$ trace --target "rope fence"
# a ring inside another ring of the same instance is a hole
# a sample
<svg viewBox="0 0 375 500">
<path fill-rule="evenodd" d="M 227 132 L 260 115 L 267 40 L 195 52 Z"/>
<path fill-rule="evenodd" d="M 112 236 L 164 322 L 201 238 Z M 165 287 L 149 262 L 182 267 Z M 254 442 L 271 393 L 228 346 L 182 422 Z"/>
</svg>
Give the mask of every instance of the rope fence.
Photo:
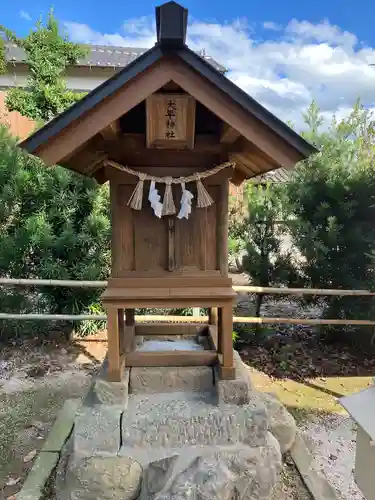
<svg viewBox="0 0 375 500">
<path fill-rule="evenodd" d="M 367 290 L 354 290 L 294 288 L 247 286 L 233 286 L 233 290 L 241 293 L 271 295 L 288 295 L 301 296 L 305 295 L 326 296 L 375 296 L 375 292 Z M 367 320 L 343 319 L 304 319 L 273 317 L 233 316 L 233 323 L 240 324 L 282 324 L 305 325 L 342 325 L 365 326 L 375 326 L 375 321 Z M 0 286 L 14 286 L 27 287 L 40 286 L 86 288 L 106 288 L 108 283 L 104 281 L 47 280 L 39 279 L 26 279 L 0 278 Z M 66 314 L 0 313 L 0 320 L 19 320 L 80 321 L 106 321 L 106 315 L 79 314 L 75 315 Z M 193 316 L 139 315 L 135 316 L 136 322 L 199 323 L 204 323 L 208 322 L 208 317 L 197 315 L 197 309 L 193 308 Z"/>
</svg>

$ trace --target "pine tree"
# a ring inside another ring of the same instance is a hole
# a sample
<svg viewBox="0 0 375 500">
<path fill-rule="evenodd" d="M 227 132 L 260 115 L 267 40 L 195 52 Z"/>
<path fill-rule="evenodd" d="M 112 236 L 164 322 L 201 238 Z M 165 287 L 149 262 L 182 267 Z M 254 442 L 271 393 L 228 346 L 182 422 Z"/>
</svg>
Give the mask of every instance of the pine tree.
<svg viewBox="0 0 375 500">
<path fill-rule="evenodd" d="M 297 280 L 296 275 L 289 251 L 282 247 L 283 237 L 287 234 L 288 204 L 284 186 L 268 183 L 261 185 L 257 185 L 249 183 L 246 187 L 245 193 L 247 205 L 241 231 L 245 249 L 245 254 L 243 258 L 243 269 L 248 273 L 252 283 L 256 285 L 266 287 L 277 284 L 292 284 Z M 259 317 L 263 296 L 257 293 L 256 313 Z"/>
<path fill-rule="evenodd" d="M 374 197 L 375 189 L 375 178 L 374 129 L 371 115 L 358 102 L 349 117 L 341 122 L 334 119 L 328 130 L 320 132 L 322 120 L 318 109 L 313 104 L 306 116 L 306 122 L 310 128 L 306 136 L 320 147 L 320 153 L 313 156 L 297 169 L 288 190 L 295 218 L 293 229 L 294 243 L 305 258 L 303 271 L 307 280 L 307 285 L 315 288 L 354 289 L 370 289 L 374 288 L 375 211 Z M 338 297 L 324 298 L 325 309 L 324 316 L 332 318 L 370 319 L 374 305 L 372 298 Z M 344 332 L 344 327 L 337 329 L 329 329 L 334 338 L 338 334 L 342 339 Z M 354 329 L 346 328 L 347 332 L 351 334 Z"/>
</svg>

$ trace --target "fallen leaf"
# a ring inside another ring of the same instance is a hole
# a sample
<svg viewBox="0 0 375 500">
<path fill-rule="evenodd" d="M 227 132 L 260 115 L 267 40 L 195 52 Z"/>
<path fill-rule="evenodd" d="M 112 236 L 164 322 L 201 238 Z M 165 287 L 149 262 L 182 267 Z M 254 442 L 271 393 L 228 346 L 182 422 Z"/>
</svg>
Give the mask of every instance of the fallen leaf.
<svg viewBox="0 0 375 500">
<path fill-rule="evenodd" d="M 37 450 L 33 450 L 27 454 L 23 459 L 23 462 L 26 463 L 27 463 L 33 460 L 37 453 Z"/>
<path fill-rule="evenodd" d="M 18 477 L 18 478 L 9 477 L 6 481 L 6 486 L 13 486 L 17 484 L 20 480 L 22 478 Z"/>
</svg>

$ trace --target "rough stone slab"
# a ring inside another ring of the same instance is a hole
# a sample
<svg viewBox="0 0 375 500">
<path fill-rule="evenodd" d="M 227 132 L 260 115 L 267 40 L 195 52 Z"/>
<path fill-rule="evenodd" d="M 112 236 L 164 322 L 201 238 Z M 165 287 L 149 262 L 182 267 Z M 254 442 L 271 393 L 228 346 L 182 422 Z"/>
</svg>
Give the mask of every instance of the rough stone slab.
<svg viewBox="0 0 375 500">
<path fill-rule="evenodd" d="M 53 452 L 41 452 L 36 459 L 31 470 L 28 475 L 24 484 L 21 490 L 17 495 L 17 500 L 40 500 L 44 498 L 44 488 L 46 483 L 57 464 L 59 459 L 59 453 Z"/>
<path fill-rule="evenodd" d="M 120 382 L 110 382 L 107 380 L 108 362 L 107 358 L 104 359 L 99 373 L 95 378 L 84 400 L 84 406 L 107 405 L 118 405 L 126 408 L 128 400 L 129 384 L 129 377 L 130 369 L 126 368 L 124 372 L 124 379 Z"/>
<path fill-rule="evenodd" d="M 208 404 L 202 401 L 180 400 L 170 400 L 150 405 L 146 403 L 130 411 L 130 407 L 123 415 L 122 422 L 122 445 L 127 448 L 136 447 L 152 448 L 157 447 L 176 448 L 189 445 L 227 445 L 241 442 L 250 446 L 260 446 L 264 444 L 267 433 L 267 415 L 264 406 L 245 405 L 240 407 L 233 405 L 223 405 L 219 406 Z"/>
<path fill-rule="evenodd" d="M 215 379 L 217 387 L 218 400 L 219 404 L 229 404 L 242 405 L 250 403 L 250 396 L 252 389 L 249 373 L 240 356 L 238 352 L 234 350 L 233 354 L 236 377 L 234 380 L 220 380 L 219 367 L 215 367 Z"/>
<path fill-rule="evenodd" d="M 154 494 L 160 491 L 165 487 L 173 472 L 173 468 L 175 464 L 179 457 L 179 455 L 175 454 L 159 460 L 149 463 L 149 464 L 144 474 L 142 484 L 142 494 L 148 498 L 151 494 Z"/>
<path fill-rule="evenodd" d="M 212 390 L 214 386 L 214 381 L 213 368 L 206 366 L 198 366 L 196 367 L 135 367 L 130 369 L 130 392 L 133 394 L 151 394 L 167 392 L 184 391 L 200 391 L 202 392 Z"/>
<path fill-rule="evenodd" d="M 70 433 L 73 427 L 75 417 L 80 401 L 79 399 L 72 399 L 66 401 L 59 413 L 43 447 L 42 452 L 55 452 L 60 453 L 60 452 Z"/>
<path fill-rule="evenodd" d="M 113 406 L 97 405 L 99 406 L 89 407 L 81 406 L 76 417 L 74 429 L 74 452 L 80 455 L 88 456 L 100 454 L 116 454 L 120 448 L 121 440 L 120 422 L 123 411 L 123 407 L 112 405 Z"/>
<path fill-rule="evenodd" d="M 140 500 L 173 500 L 185 498 L 191 498 L 217 500 L 233 500 L 234 498 L 244 500 L 264 500 L 268 499 L 281 471 L 282 459 L 278 442 L 271 434 L 267 432 L 267 438 L 263 447 L 250 447 L 240 444 L 232 446 L 208 447 L 204 449 L 196 449 L 193 454 L 183 448 L 179 457 L 171 460 L 166 459 L 163 463 L 164 467 L 159 470 L 162 477 L 158 477 L 156 482 L 143 482 Z M 148 468 L 154 468 L 154 463 L 150 463 Z"/>
<path fill-rule="evenodd" d="M 88 457 L 76 462 L 70 462 L 64 484 L 65 498 L 72 500 L 135 500 L 139 495 L 142 477 L 142 469 L 140 465 L 132 459 L 125 457 Z"/>
<path fill-rule="evenodd" d="M 262 404 L 266 407 L 268 419 L 268 424 L 270 432 L 273 434 L 280 444 L 281 451 L 283 454 L 290 450 L 296 438 L 297 426 L 294 418 L 293 417 L 275 395 L 269 393 L 257 391 L 253 391 L 250 397 L 254 405 Z"/>
<path fill-rule="evenodd" d="M 324 474 L 315 467 L 313 457 L 304 439 L 303 433 L 297 432 L 296 438 L 292 447 L 290 450 L 291 455 L 297 467 L 306 486 L 315 500 L 339 500 L 339 498 L 335 491 L 329 483 Z"/>
</svg>

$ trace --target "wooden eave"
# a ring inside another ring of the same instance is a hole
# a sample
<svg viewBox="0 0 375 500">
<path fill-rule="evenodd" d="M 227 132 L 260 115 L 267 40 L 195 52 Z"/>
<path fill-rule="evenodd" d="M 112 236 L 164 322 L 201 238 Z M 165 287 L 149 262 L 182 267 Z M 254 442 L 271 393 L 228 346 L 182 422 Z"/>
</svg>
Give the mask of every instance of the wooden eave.
<svg viewBox="0 0 375 500">
<path fill-rule="evenodd" d="M 118 119 L 164 86 L 172 81 L 197 100 L 223 121 L 223 130 L 217 144 L 203 144 L 203 138 L 197 137 L 195 151 L 188 152 L 198 161 L 198 155 L 206 155 L 208 159 L 232 159 L 236 164 L 236 172 L 231 181 L 237 184 L 244 180 L 281 167 L 288 169 L 315 152 L 315 148 L 200 57 L 187 47 L 166 50 L 157 45 L 98 87 L 80 101 L 22 142 L 19 146 L 38 156 L 48 165 L 58 164 L 77 171 L 85 175 L 94 176 L 101 182 L 107 180 L 100 170 L 102 161 L 108 153 L 103 145 L 110 143 L 114 151 L 121 147 L 124 138 L 118 126 Z M 186 164 L 190 161 L 187 152 L 180 151 L 179 158 L 186 156 Z M 166 156 L 168 152 L 154 152 L 154 158 Z"/>
</svg>

